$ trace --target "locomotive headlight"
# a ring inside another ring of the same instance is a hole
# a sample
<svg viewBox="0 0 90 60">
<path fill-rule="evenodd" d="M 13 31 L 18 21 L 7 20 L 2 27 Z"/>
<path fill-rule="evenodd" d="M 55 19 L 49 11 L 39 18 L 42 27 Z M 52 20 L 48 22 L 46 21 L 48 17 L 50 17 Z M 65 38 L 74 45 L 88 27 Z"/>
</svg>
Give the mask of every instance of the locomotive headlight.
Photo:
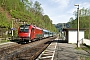
<svg viewBox="0 0 90 60">
<path fill-rule="evenodd" d="M 28 36 L 30 37 L 30 32 Z"/>
</svg>

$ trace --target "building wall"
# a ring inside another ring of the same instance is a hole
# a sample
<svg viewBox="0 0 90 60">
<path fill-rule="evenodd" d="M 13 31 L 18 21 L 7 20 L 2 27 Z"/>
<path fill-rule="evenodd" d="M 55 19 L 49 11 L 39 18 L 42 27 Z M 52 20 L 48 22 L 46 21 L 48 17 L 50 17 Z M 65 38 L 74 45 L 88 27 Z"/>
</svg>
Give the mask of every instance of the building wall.
<svg viewBox="0 0 90 60">
<path fill-rule="evenodd" d="M 68 31 L 68 43 L 77 43 L 77 31 L 75 30 L 72 30 Z M 82 31 L 79 31 L 79 39 L 80 41 L 83 37 L 84 39 L 84 31 L 80 30 Z"/>
</svg>

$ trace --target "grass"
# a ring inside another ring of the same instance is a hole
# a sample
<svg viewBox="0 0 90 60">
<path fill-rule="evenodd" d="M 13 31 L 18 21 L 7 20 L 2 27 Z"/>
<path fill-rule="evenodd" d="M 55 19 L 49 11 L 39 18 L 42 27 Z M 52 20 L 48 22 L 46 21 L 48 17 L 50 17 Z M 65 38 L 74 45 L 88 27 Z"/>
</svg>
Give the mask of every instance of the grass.
<svg viewBox="0 0 90 60">
<path fill-rule="evenodd" d="M 87 44 L 82 44 L 80 48 L 76 47 L 75 49 L 77 50 L 81 50 L 90 51 L 90 46 L 86 45 Z M 90 57 L 84 56 L 80 56 L 80 60 L 90 60 Z"/>
<path fill-rule="evenodd" d="M 10 40 L 1 40 L 0 43 L 10 42 Z"/>
<path fill-rule="evenodd" d="M 74 48 L 77 50 L 82 50 L 82 48 L 78 47 Z"/>
<path fill-rule="evenodd" d="M 90 57 L 82 56 L 80 56 L 80 60 L 90 60 Z"/>
<path fill-rule="evenodd" d="M 90 50 L 90 46 L 89 46 L 85 44 L 82 45 L 86 47 L 83 47 L 84 50 Z"/>
<path fill-rule="evenodd" d="M 90 57 L 86 57 L 86 60 L 90 60 Z"/>
<path fill-rule="evenodd" d="M 90 48 L 90 46 L 89 46 L 85 44 L 82 45 L 86 46 L 89 50 Z"/>
<path fill-rule="evenodd" d="M 90 46 L 89 46 L 85 44 L 80 45 L 84 47 L 77 47 L 74 49 L 81 50 L 82 50 L 82 48 L 86 50 L 90 50 Z"/>
</svg>

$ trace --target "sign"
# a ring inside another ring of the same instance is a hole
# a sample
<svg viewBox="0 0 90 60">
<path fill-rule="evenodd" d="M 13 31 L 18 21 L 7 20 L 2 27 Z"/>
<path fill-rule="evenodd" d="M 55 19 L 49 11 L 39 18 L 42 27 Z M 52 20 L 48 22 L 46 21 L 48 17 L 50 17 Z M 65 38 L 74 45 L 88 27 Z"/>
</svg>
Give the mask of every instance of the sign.
<svg viewBox="0 0 90 60">
<path fill-rule="evenodd" d="M 15 30 L 15 28 L 11 28 L 11 30 Z"/>
</svg>

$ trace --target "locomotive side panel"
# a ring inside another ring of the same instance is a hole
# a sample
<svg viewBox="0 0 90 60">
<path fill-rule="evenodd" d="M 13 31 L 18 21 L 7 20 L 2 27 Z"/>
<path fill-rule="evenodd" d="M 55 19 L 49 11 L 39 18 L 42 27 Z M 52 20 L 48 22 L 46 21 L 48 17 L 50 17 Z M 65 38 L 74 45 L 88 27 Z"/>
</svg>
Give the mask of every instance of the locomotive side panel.
<svg viewBox="0 0 90 60">
<path fill-rule="evenodd" d="M 43 33 L 42 29 L 36 28 L 35 31 L 35 38 L 42 38 L 43 37 Z"/>
<path fill-rule="evenodd" d="M 33 28 L 32 27 L 31 32 L 30 38 L 32 41 L 35 37 L 35 29 Z"/>
</svg>

